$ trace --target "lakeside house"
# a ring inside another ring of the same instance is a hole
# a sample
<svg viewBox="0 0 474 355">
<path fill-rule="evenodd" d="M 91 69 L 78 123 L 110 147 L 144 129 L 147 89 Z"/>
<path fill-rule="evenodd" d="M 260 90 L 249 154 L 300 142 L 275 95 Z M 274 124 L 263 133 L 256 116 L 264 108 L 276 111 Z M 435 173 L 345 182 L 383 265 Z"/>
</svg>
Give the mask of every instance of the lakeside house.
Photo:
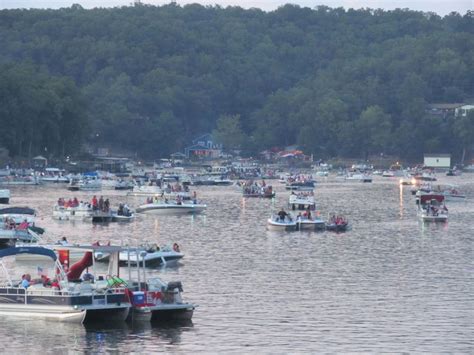
<svg viewBox="0 0 474 355">
<path fill-rule="evenodd" d="M 193 140 L 191 145 L 185 148 L 185 153 L 186 158 L 191 159 L 195 158 L 204 159 L 213 159 L 218 158 L 222 153 L 222 144 L 216 142 L 212 134 L 208 133 L 199 136 Z"/>
</svg>

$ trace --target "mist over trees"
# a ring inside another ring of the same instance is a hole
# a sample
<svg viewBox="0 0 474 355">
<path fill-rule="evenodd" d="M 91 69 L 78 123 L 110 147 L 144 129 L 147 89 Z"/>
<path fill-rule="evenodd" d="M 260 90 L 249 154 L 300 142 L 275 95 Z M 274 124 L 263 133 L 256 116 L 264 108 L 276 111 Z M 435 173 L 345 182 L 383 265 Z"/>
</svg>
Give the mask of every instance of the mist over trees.
<svg viewBox="0 0 474 355">
<path fill-rule="evenodd" d="M 6 147 L 12 155 L 30 155 L 48 151 L 59 156 L 76 151 L 83 141 L 127 150 L 145 158 L 162 157 L 183 149 L 197 135 L 211 131 L 226 145 L 249 155 L 270 147 L 298 144 L 308 153 L 320 157 L 340 156 L 364 158 L 372 154 L 392 154 L 408 159 L 420 159 L 423 153 L 432 152 L 452 153 L 459 158 L 472 144 L 473 119 L 471 114 L 459 121 L 426 114 L 426 104 L 436 102 L 463 102 L 474 97 L 474 28 L 473 11 L 463 15 L 453 13 L 442 18 L 434 14 L 402 10 L 389 11 L 333 9 L 323 6 L 312 9 L 289 5 L 267 13 L 257 9 L 228 8 L 170 4 L 159 7 L 145 5 L 117 8 L 85 10 L 78 5 L 58 10 L 0 10 L 0 146 Z"/>
</svg>

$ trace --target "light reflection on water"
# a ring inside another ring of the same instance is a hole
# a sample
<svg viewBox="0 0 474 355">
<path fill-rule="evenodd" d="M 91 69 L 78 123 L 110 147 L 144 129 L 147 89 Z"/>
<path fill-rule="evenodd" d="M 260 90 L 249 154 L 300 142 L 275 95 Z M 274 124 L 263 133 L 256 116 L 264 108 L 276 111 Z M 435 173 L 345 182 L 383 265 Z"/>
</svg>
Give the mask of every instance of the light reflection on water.
<svg viewBox="0 0 474 355">
<path fill-rule="evenodd" d="M 46 227 L 53 240 L 66 236 L 70 241 L 92 242 L 96 240 L 135 245 L 146 240 L 160 244 L 178 242 L 186 255 L 181 267 L 148 269 L 148 276 L 157 275 L 167 280 L 182 280 L 186 299 L 199 304 L 192 323 L 162 325 L 140 324 L 89 325 L 85 326 L 0 318 L 0 335 L 10 340 L 5 343 L 5 351 L 19 352 L 30 351 L 32 342 L 37 352 L 53 350 L 102 353 L 117 351 L 126 352 L 193 351 L 338 352 L 358 351 L 377 352 L 473 352 L 473 255 L 474 175 L 449 178 L 471 197 L 469 201 L 449 204 L 450 220 L 447 224 L 424 224 L 418 221 L 415 202 L 408 187 L 400 187 L 397 180 L 376 179 L 373 184 L 342 183 L 330 178 L 317 186 L 315 192 L 317 206 L 324 218 L 330 210 L 348 216 L 353 228 L 348 233 L 314 232 L 279 233 L 266 231 L 265 224 L 270 213 L 286 205 L 289 194 L 275 180 L 277 195 L 274 200 L 243 199 L 236 187 L 200 187 L 197 195 L 209 205 L 206 214 L 195 216 L 141 216 L 129 225 L 118 224 L 100 225 L 51 221 L 52 206 L 60 196 L 73 197 L 74 193 L 52 187 L 12 187 L 12 205 L 28 205 L 39 210 L 39 225 Z M 114 204 L 124 201 L 136 207 L 144 199 L 133 197 L 126 198 L 123 192 L 102 191 Z M 89 199 L 93 194 L 76 194 L 81 199 Z"/>
</svg>

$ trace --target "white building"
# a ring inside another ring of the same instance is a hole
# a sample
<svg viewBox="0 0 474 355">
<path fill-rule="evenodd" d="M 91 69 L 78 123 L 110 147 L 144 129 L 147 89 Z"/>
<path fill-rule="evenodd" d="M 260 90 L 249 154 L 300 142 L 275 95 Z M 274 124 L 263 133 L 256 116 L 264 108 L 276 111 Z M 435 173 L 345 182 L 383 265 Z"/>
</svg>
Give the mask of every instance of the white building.
<svg viewBox="0 0 474 355">
<path fill-rule="evenodd" d="M 424 166 L 432 168 L 438 168 L 449 169 L 451 166 L 451 155 L 449 154 L 425 154 L 424 157 Z"/>
</svg>

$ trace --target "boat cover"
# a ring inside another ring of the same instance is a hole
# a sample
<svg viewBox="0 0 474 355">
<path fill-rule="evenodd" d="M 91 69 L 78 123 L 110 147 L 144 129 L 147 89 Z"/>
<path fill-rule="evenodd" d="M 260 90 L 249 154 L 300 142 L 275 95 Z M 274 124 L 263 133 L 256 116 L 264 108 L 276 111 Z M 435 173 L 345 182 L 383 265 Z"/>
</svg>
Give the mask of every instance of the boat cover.
<svg viewBox="0 0 474 355">
<path fill-rule="evenodd" d="M 0 252 L 0 258 L 2 258 L 8 256 L 20 254 L 29 254 L 42 255 L 50 257 L 51 259 L 55 260 L 58 258 L 53 250 L 42 247 L 9 247 L 11 248 L 1 249 Z"/>
</svg>

